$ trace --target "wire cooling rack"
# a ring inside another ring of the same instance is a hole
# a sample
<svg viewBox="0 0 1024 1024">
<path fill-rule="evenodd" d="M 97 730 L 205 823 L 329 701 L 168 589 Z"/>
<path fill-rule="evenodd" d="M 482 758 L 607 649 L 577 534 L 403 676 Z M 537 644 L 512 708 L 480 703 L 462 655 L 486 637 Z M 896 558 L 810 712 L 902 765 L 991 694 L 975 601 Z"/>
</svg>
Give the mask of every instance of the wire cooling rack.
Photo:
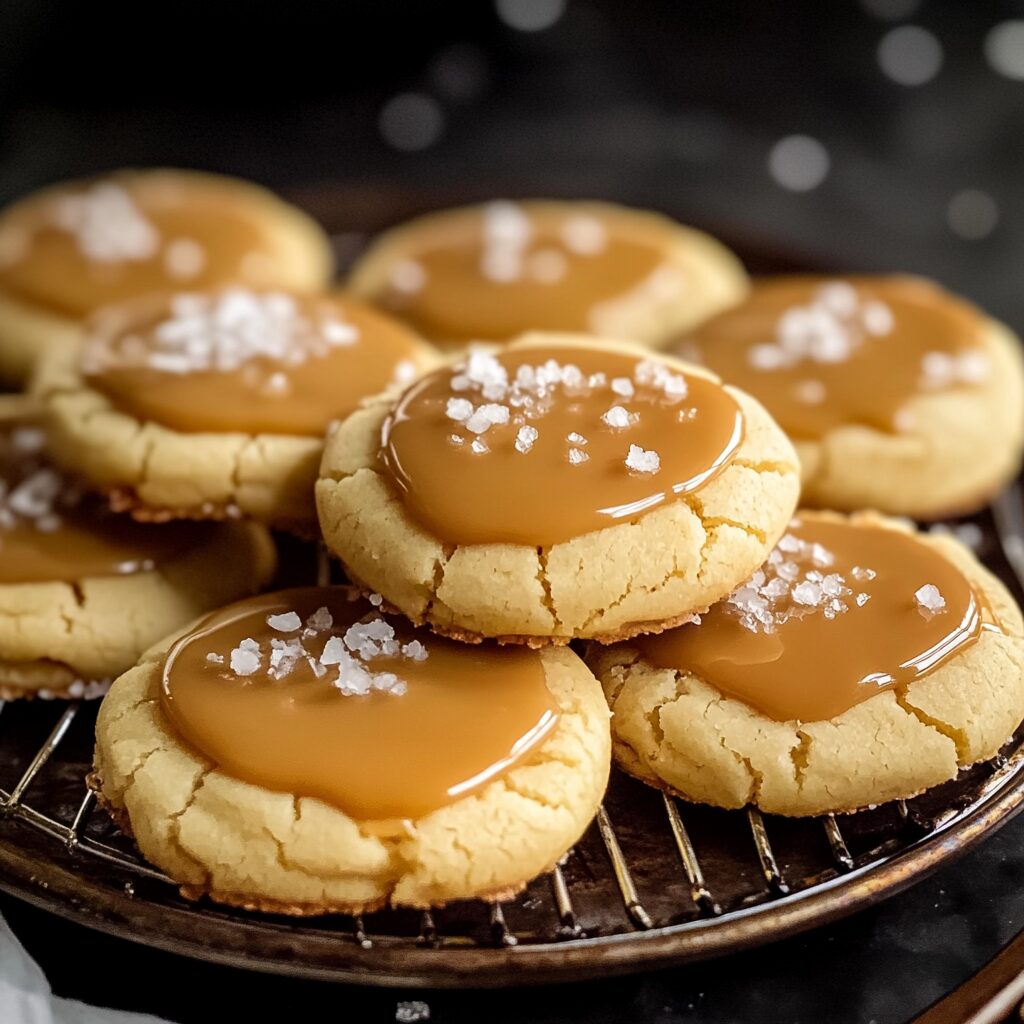
<svg viewBox="0 0 1024 1024">
<path fill-rule="evenodd" d="M 957 779 L 916 798 L 845 816 L 797 820 L 688 805 L 614 772 L 608 795 L 592 826 L 559 866 L 512 901 L 489 903 L 468 901 L 430 912 L 386 910 L 363 916 L 332 915 L 304 920 L 240 911 L 183 899 L 172 882 L 144 861 L 96 803 L 83 781 L 90 767 L 95 709 L 90 703 L 11 702 L 0 711 L 0 887 L 54 912 L 111 933 L 208 960 L 293 975 L 384 985 L 508 985 L 602 976 L 727 952 L 789 935 L 870 905 L 912 884 L 1008 820 L 1024 804 L 1024 730 L 1019 731 L 994 761 L 968 769 Z M 952 524 L 1021 600 L 1024 595 L 1024 515 L 1018 483 L 981 515 Z"/>
</svg>

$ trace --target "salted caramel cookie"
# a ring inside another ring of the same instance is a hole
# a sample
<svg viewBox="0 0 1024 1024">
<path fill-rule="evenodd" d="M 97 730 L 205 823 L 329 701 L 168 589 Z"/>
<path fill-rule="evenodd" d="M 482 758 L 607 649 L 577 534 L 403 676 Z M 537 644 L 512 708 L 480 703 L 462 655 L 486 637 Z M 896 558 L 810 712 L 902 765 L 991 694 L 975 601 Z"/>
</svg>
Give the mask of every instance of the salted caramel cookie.
<svg viewBox="0 0 1024 1024">
<path fill-rule="evenodd" d="M 760 399 L 796 445 L 803 470 L 804 504 L 852 511 L 865 507 L 918 518 L 936 518 L 973 511 L 982 505 L 1019 471 L 1024 443 L 1024 375 L 1020 340 L 1001 324 L 959 298 L 920 278 L 898 276 L 846 278 L 788 277 L 756 282 L 746 302 L 696 328 L 676 349 L 680 355 L 701 363 Z"/>
<path fill-rule="evenodd" d="M 376 241 L 352 270 L 350 288 L 410 323 L 416 330 L 439 345 L 460 346 L 474 340 L 507 341 L 529 330 L 580 332 L 611 338 L 629 338 L 660 348 L 678 332 L 739 301 L 747 288 L 747 277 L 738 259 L 712 237 L 656 214 L 599 202 L 536 201 L 500 202 L 433 213 L 393 229 Z"/>
<path fill-rule="evenodd" d="M 768 812 L 796 816 L 846 812 L 915 794 L 955 777 L 960 768 L 993 757 L 1024 719 L 1024 621 L 1006 588 L 952 537 L 919 534 L 899 522 L 865 512 L 846 518 L 830 513 L 800 513 L 755 577 L 693 625 L 611 648 L 591 650 L 589 662 L 603 684 L 613 712 L 613 753 L 623 769 L 648 783 L 694 801 L 735 809 L 750 803 Z"/>
<path fill-rule="evenodd" d="M 319 518 L 326 543 L 354 579 L 417 622 L 469 642 L 487 637 L 532 644 L 565 643 L 576 636 L 608 641 L 678 623 L 727 594 L 761 564 L 789 521 L 797 498 L 798 474 L 793 448 L 757 402 L 705 372 L 634 346 L 571 335 L 528 335 L 494 355 L 479 350 L 425 376 L 397 399 L 385 395 L 347 418 L 328 440 L 317 488 Z"/>
<path fill-rule="evenodd" d="M 40 364 L 36 386 L 50 414 L 53 457 L 109 495 L 113 506 L 144 520 L 245 516 L 270 525 L 308 535 L 316 532 L 313 489 L 328 423 L 354 411 L 364 397 L 409 380 L 437 360 L 433 349 L 400 324 L 356 300 L 330 294 L 306 295 L 232 287 L 211 292 L 183 293 L 109 308 L 95 318 L 83 347 L 54 348 Z"/>
<path fill-rule="evenodd" d="M 276 560 L 270 538 L 261 527 L 245 524 L 186 523 L 147 527 L 113 513 L 57 472 L 44 456 L 44 433 L 34 424 L 0 416 L 0 698 L 28 696 L 89 697 L 104 691 L 111 679 L 124 671 L 158 638 L 220 604 L 254 592 L 269 582 Z"/>
<path fill-rule="evenodd" d="M 147 857 L 182 886 L 184 894 L 253 909 L 301 915 L 365 911 L 385 904 L 426 908 L 469 897 L 505 898 L 554 864 L 586 829 L 602 798 L 611 762 L 607 710 L 597 683 L 579 658 L 568 650 L 529 651 L 463 646 L 410 627 L 344 588 L 306 588 L 267 595 L 221 610 L 178 638 L 157 646 L 115 683 L 98 716 L 95 766 L 100 797 Z"/>
<path fill-rule="evenodd" d="M 160 169 L 123 171 L 99 178 L 63 183 L 30 195 L 0 212 L 0 379 L 11 385 L 25 382 L 40 355 L 53 344 L 76 338 L 83 320 L 99 308 L 152 293 L 216 287 L 233 282 L 253 287 L 315 290 L 326 286 L 333 272 L 333 259 L 326 235 L 309 217 L 261 187 L 236 179 L 192 171 Z"/>
</svg>

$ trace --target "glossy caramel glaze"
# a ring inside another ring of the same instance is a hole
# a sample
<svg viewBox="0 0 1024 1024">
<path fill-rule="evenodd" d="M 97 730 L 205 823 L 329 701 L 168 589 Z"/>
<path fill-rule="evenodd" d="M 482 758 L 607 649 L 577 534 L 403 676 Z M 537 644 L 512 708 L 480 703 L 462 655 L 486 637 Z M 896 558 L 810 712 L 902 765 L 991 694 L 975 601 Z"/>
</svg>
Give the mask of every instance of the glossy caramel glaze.
<svg viewBox="0 0 1024 1024">
<path fill-rule="evenodd" d="M 43 453 L 44 433 L 35 426 L 6 421 L 0 423 L 0 584 L 75 582 L 88 578 L 122 575 L 154 569 L 210 540 L 216 525 L 201 523 L 177 523 L 159 526 L 138 524 L 126 516 L 113 514 L 96 498 L 86 495 L 48 463 Z"/>
<path fill-rule="evenodd" d="M 694 675 L 777 721 L 818 721 L 832 719 L 879 692 L 907 685 L 933 671 L 977 640 L 992 614 L 963 573 L 933 547 L 902 531 L 806 515 L 794 522 L 756 578 L 705 614 L 699 624 L 690 624 L 635 642 L 644 658 L 656 666 Z"/>
<path fill-rule="evenodd" d="M 336 296 L 303 296 L 234 288 L 206 293 L 186 293 L 114 307 L 98 316 L 83 351 L 82 368 L 87 385 L 104 394 L 117 408 L 137 418 L 186 433 L 209 432 L 322 436 L 331 421 L 347 416 L 366 397 L 414 377 L 427 349 L 408 329 L 364 304 Z"/>
<path fill-rule="evenodd" d="M 782 277 L 756 282 L 746 302 L 703 323 L 676 347 L 678 354 L 701 364 L 758 398 L 792 438 L 812 440 L 845 425 L 864 425 L 890 434 L 914 427 L 907 402 L 915 396 L 950 388 L 975 386 L 986 379 L 990 368 L 983 348 L 985 320 L 974 307 L 921 278 L 895 277 L 852 277 L 839 280 L 815 277 Z"/>
<path fill-rule="evenodd" d="M 375 833 L 391 830 L 478 791 L 530 755 L 554 727 L 559 712 L 547 687 L 542 659 L 538 652 L 463 645 L 412 628 L 399 617 L 383 616 L 364 599 L 355 600 L 346 588 L 303 588 L 269 594 L 237 603 L 212 615 L 170 649 L 162 669 L 162 706 L 185 741 L 225 773 L 269 790 L 322 799 L 361 822 L 376 822 Z"/>
<path fill-rule="evenodd" d="M 236 282 L 258 287 L 276 284 L 281 278 L 275 246 L 268 232 L 266 198 L 230 179 L 170 171 L 123 171 L 102 178 L 72 182 L 32 195 L 7 209 L 0 220 L 0 289 L 24 301 L 78 319 L 101 307 L 143 295 L 186 288 L 203 289 Z"/>
<path fill-rule="evenodd" d="M 731 461 L 743 437 L 743 418 L 736 400 L 719 385 L 701 376 L 681 372 L 675 364 L 598 346 L 588 347 L 514 347 L 494 356 L 481 353 L 423 377 L 401 397 L 382 429 L 381 463 L 414 519 L 444 541 L 454 544 L 501 542 L 547 546 L 640 517 L 647 511 L 700 488 Z"/>
<path fill-rule="evenodd" d="M 424 336 L 439 342 L 504 341 L 530 330 L 601 332 L 602 306 L 628 296 L 646 295 L 655 303 L 682 293 L 687 285 L 683 272 L 665 261 L 674 238 L 670 224 L 589 205 L 499 202 L 438 216 L 409 235 L 402 257 L 391 265 L 375 301 L 413 325 Z"/>
</svg>

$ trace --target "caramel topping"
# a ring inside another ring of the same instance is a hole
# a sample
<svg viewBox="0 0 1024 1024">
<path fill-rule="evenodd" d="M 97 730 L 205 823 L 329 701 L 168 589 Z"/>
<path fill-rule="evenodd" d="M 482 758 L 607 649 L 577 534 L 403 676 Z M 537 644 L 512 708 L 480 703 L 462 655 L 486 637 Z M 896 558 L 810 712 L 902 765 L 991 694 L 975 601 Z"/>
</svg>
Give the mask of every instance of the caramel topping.
<svg viewBox="0 0 1024 1024">
<path fill-rule="evenodd" d="M 267 230 L 265 206 L 235 181 L 180 172 L 124 172 L 87 182 L 74 182 L 30 196 L 5 211 L 0 228 L 0 289 L 40 306 L 78 318 L 101 307 L 143 295 L 188 287 L 202 290 L 234 281 L 271 286 L 280 279 L 274 240 Z"/>
<path fill-rule="evenodd" d="M 216 524 L 193 523 L 147 526 L 108 511 L 96 499 L 84 496 L 43 458 L 44 434 L 35 427 L 6 422 L 0 425 L 0 584 L 79 581 L 88 578 L 127 574 L 154 569 L 209 539 Z"/>
<path fill-rule="evenodd" d="M 258 292 L 233 288 L 213 293 L 181 293 L 166 299 L 140 301 L 103 312 L 84 348 L 81 365 L 86 382 L 131 416 L 183 432 L 234 432 L 322 436 L 329 422 L 351 413 L 364 398 L 415 376 L 424 355 L 420 341 L 400 324 L 360 303 L 332 296 L 298 297 L 279 292 Z"/>
<path fill-rule="evenodd" d="M 808 517 L 794 521 L 764 567 L 749 583 L 705 614 L 700 624 L 689 624 L 636 642 L 644 658 L 659 667 L 689 672 L 778 721 L 818 721 L 831 719 L 879 692 L 905 685 L 926 675 L 976 641 L 983 628 L 984 603 L 966 577 L 938 551 L 909 534 L 887 528 Z"/>
<path fill-rule="evenodd" d="M 576 207 L 559 204 L 495 202 L 485 206 L 443 214 L 410 239 L 412 247 L 389 268 L 389 277 L 376 301 L 408 321 L 424 336 L 438 341 L 507 340 L 529 330 L 602 332 L 604 304 L 635 294 L 649 294 L 653 302 L 681 293 L 686 283 L 682 272 L 663 261 L 672 239 L 670 227 L 582 204 Z"/>
<path fill-rule="evenodd" d="M 185 741 L 227 774 L 270 790 L 323 799 L 359 821 L 413 820 L 474 793 L 527 757 L 550 734 L 558 715 L 538 652 L 462 645 L 413 629 L 402 619 L 381 615 L 365 600 L 353 601 L 344 588 L 303 588 L 259 596 L 214 613 L 170 650 L 163 668 L 162 705 Z"/>
<path fill-rule="evenodd" d="M 759 398 L 786 432 L 795 438 L 815 439 L 843 425 L 860 424 L 890 433 L 912 428 L 911 412 L 905 406 L 911 397 L 952 387 L 976 385 L 989 375 L 989 362 L 982 348 L 984 321 L 975 308 L 926 281 L 909 277 L 854 277 L 837 281 L 808 277 L 788 277 L 757 282 L 746 302 L 705 322 L 679 346 L 679 352 Z"/>
<path fill-rule="evenodd" d="M 442 540 L 455 544 L 505 542 L 544 547 L 623 522 L 631 522 L 665 502 L 699 489 L 733 458 L 743 436 L 742 414 L 736 402 L 721 386 L 703 377 L 679 372 L 674 364 L 598 347 L 523 347 L 494 356 L 474 351 L 466 361 L 423 377 L 404 394 L 382 427 L 382 464 L 413 517 Z"/>
</svg>

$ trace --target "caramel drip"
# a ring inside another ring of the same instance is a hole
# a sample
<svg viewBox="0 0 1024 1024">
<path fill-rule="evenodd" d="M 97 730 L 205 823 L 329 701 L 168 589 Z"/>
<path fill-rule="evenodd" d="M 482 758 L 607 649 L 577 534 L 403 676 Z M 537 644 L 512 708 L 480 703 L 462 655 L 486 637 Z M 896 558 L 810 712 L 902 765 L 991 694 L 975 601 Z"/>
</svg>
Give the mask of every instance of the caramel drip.
<svg viewBox="0 0 1024 1024">
<path fill-rule="evenodd" d="M 839 282 L 809 277 L 788 277 L 757 282 L 744 303 L 705 322 L 679 345 L 679 354 L 707 366 L 726 380 L 759 398 L 784 430 L 795 439 L 816 439 L 839 427 L 856 424 L 894 433 L 913 427 L 905 406 L 910 398 L 949 387 L 968 385 L 984 378 L 987 363 L 982 349 L 984 321 L 975 308 L 928 282 L 911 277 L 851 277 Z M 784 337 L 801 346 L 800 312 L 817 305 L 818 312 L 804 318 L 805 334 L 822 358 L 807 356 L 790 359 L 779 355 Z M 832 293 L 835 312 L 830 314 L 827 298 Z"/>
<path fill-rule="evenodd" d="M 231 180 L 161 171 L 120 173 L 88 182 L 76 182 L 32 195 L 5 211 L 0 229 L 0 289 L 29 302 L 78 319 L 104 306 L 150 293 L 185 288 L 205 289 L 234 281 L 270 286 L 278 279 L 272 239 L 267 234 L 265 206 Z"/>
<path fill-rule="evenodd" d="M 216 524 L 184 522 L 158 526 L 138 524 L 126 516 L 112 514 L 95 497 L 83 496 L 44 461 L 38 451 L 20 450 L 14 439 L 26 437 L 25 429 L 5 422 L 0 432 L 0 584 L 76 582 L 89 578 L 124 575 L 160 567 L 211 539 Z M 52 482 L 60 491 L 51 499 L 45 497 Z M 38 502 L 48 505 L 44 512 Z M 34 514 L 23 515 L 21 509 Z"/>
<path fill-rule="evenodd" d="M 681 291 L 686 282 L 663 262 L 672 240 L 669 227 L 585 206 L 498 203 L 485 207 L 453 212 L 433 221 L 430 228 L 412 229 L 400 261 L 392 265 L 376 301 L 414 326 L 423 336 L 439 342 L 504 341 L 530 330 L 600 332 L 600 307 L 644 288 L 653 294 L 671 287 Z"/>
<path fill-rule="evenodd" d="M 427 652 L 423 661 L 403 656 L 371 658 L 364 665 L 374 673 L 395 673 L 405 685 L 405 693 L 343 694 L 335 665 L 319 679 L 304 658 L 280 679 L 271 677 L 265 656 L 260 670 L 242 678 L 230 670 L 231 651 L 250 638 L 266 649 L 270 640 L 300 637 L 301 631 L 281 632 L 269 627 L 267 617 L 295 611 L 304 624 L 322 607 L 329 609 L 334 624 L 302 640 L 316 660 L 332 637 L 343 636 L 353 623 L 380 618 L 367 601 L 352 601 L 343 588 L 304 588 L 273 593 L 238 603 L 213 614 L 171 649 L 163 667 L 162 704 L 176 729 L 190 745 L 225 773 L 263 788 L 323 800 L 359 821 L 388 822 L 416 819 L 479 790 L 530 755 L 551 731 L 559 714 L 546 684 L 543 664 L 538 652 L 462 645 L 411 628 L 402 619 L 385 617 L 400 642 L 420 641 Z M 222 665 L 207 660 L 210 653 L 226 659 Z"/>
<path fill-rule="evenodd" d="M 359 302 L 327 296 L 296 298 L 298 309 L 313 322 L 322 315 L 355 329 L 356 339 L 349 344 L 324 345 L 297 362 L 260 355 L 247 360 L 234 370 L 203 369 L 180 372 L 165 371 L 149 361 L 157 350 L 156 331 L 168 320 L 169 300 L 143 301 L 105 312 L 85 347 L 82 365 L 86 382 L 131 416 L 185 433 L 206 432 L 322 436 L 330 422 L 354 411 L 362 400 L 399 381 L 410 380 L 424 360 L 424 345 L 401 324 Z"/>
<path fill-rule="evenodd" d="M 604 373 L 607 383 L 592 387 L 554 387 L 544 400 L 509 406 L 509 422 L 492 426 L 479 436 L 447 414 L 450 399 L 487 403 L 486 393 L 452 388 L 461 370 L 441 369 L 421 379 L 403 395 L 383 427 L 381 463 L 414 519 L 448 544 L 513 543 L 544 547 L 614 525 L 634 521 L 665 502 L 698 490 L 733 458 L 742 438 L 743 422 L 738 404 L 722 387 L 703 377 L 684 373 L 686 395 L 676 400 L 655 386 L 639 383 L 644 367 L 667 365 L 596 346 L 589 348 L 517 347 L 493 357 L 514 381 L 522 366 L 538 366 L 550 360 L 578 368 L 584 377 Z M 661 466 L 654 472 L 632 469 L 626 462 L 632 446 L 657 456 Z M 601 418 L 616 406 L 635 419 L 625 426 L 611 426 Z M 618 394 L 610 387 L 616 379 L 632 382 L 635 392 L 630 398 Z M 536 431 L 536 438 L 525 452 L 516 447 L 523 429 Z M 473 450 L 482 443 L 488 451 Z"/>
<path fill-rule="evenodd" d="M 827 619 L 822 606 L 807 608 L 788 598 L 776 607 L 776 616 L 797 610 L 797 615 L 775 625 L 771 632 L 746 626 L 734 599 L 714 605 L 699 624 L 690 624 L 636 641 L 643 657 L 656 666 L 693 674 L 775 720 L 811 722 L 832 719 L 878 693 L 905 685 L 925 676 L 975 642 L 983 631 L 986 607 L 965 575 L 935 549 L 905 532 L 807 517 L 790 528 L 790 536 L 821 546 L 835 558 L 831 564 L 820 568 L 821 574 L 840 574 L 849 590 L 839 598 L 847 609 Z M 946 602 L 940 612 L 928 611 L 915 595 L 931 584 Z M 806 558 L 785 554 L 783 560 L 799 565 L 801 579 L 815 567 Z M 866 579 L 865 568 L 878 574 Z"/>
</svg>

